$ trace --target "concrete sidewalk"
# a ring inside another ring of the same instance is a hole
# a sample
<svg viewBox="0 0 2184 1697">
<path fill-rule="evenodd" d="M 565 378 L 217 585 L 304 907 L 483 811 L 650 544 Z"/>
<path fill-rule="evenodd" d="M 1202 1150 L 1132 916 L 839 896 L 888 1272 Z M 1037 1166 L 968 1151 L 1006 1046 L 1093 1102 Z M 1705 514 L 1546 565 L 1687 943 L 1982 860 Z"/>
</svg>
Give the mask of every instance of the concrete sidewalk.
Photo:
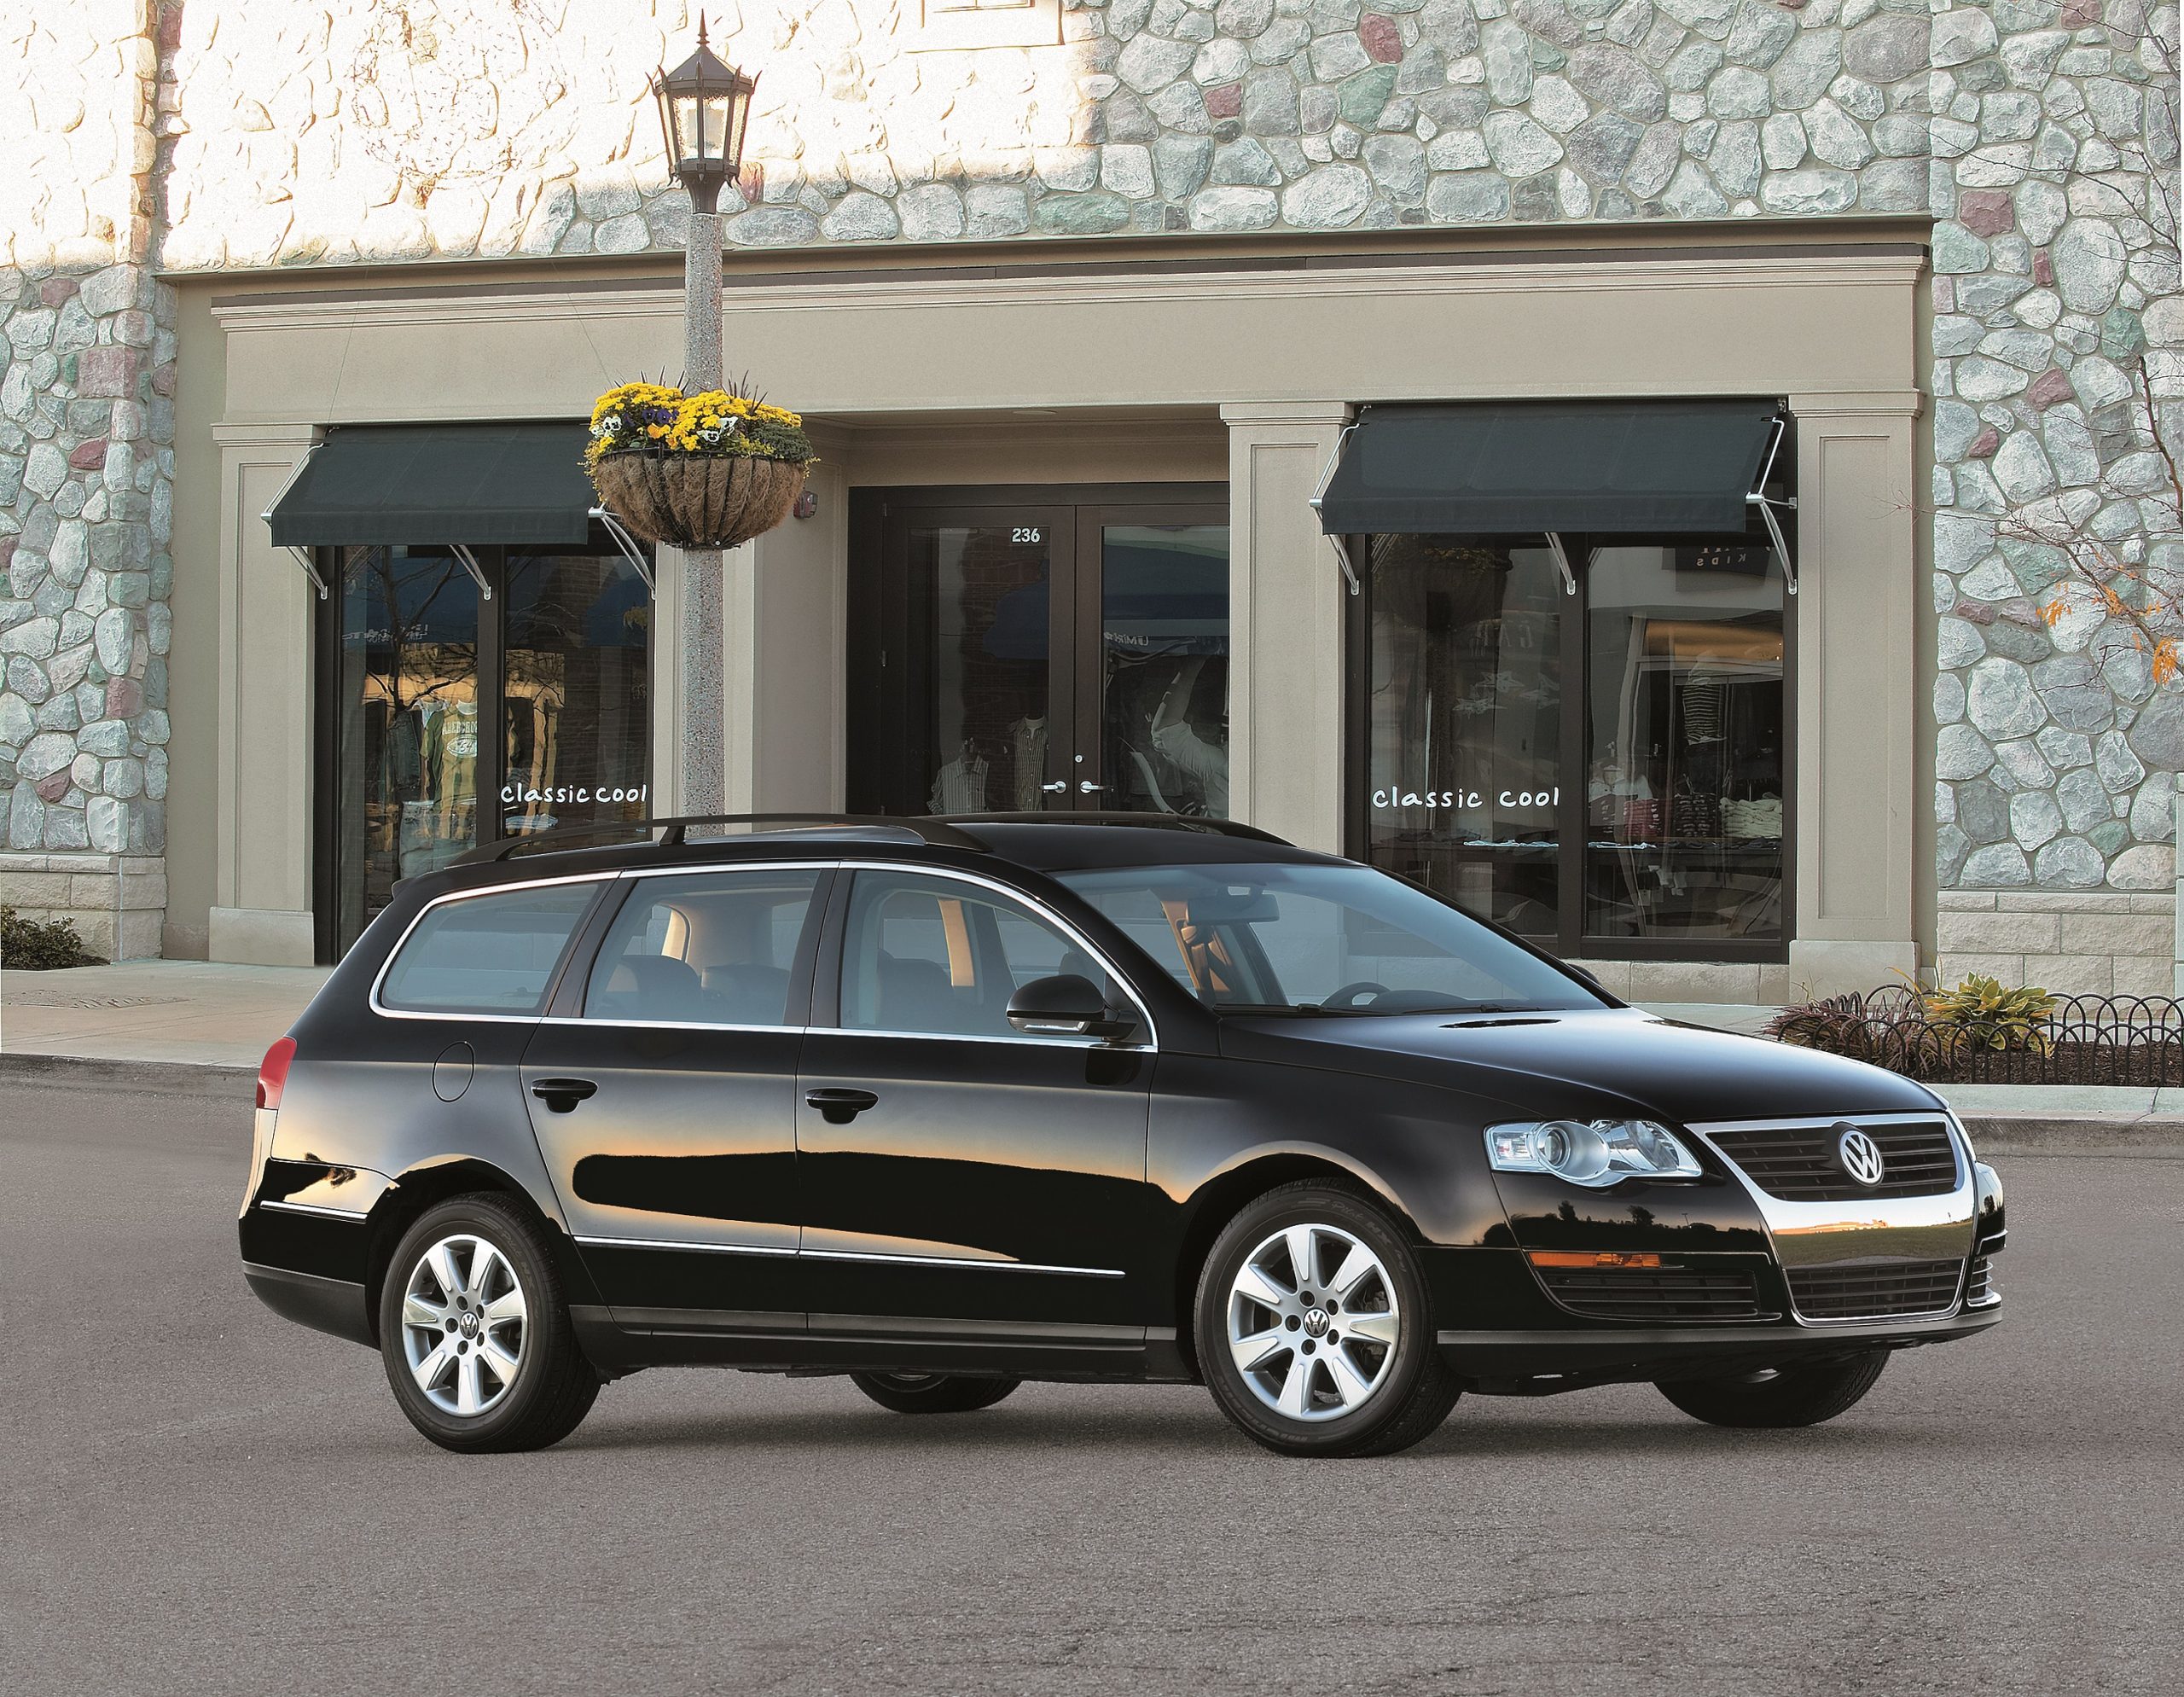
<svg viewBox="0 0 2184 1697">
<path fill-rule="evenodd" d="M 244 1081 L 330 973 L 328 968 L 263 968 L 179 961 L 154 960 L 43 973 L 0 971 L 0 1072 L 82 1072 L 153 1088 L 187 1085 L 189 1070 L 202 1069 L 208 1087 L 238 1068 Z M 2184 1153 L 2184 1088 L 1943 1085 L 1937 1092 L 1956 1109 L 1982 1147 L 2172 1145 Z M 1745 1004 L 1658 1003 L 1647 1010 L 1685 1023 L 1756 1035 L 1776 1009 Z"/>
<path fill-rule="evenodd" d="M 183 961 L 151 960 L 49 972 L 0 971 L 0 1056 L 46 1055 L 143 1063 L 256 1067 L 269 1046 L 283 1034 L 328 974 L 329 968 L 253 967 Z"/>
</svg>

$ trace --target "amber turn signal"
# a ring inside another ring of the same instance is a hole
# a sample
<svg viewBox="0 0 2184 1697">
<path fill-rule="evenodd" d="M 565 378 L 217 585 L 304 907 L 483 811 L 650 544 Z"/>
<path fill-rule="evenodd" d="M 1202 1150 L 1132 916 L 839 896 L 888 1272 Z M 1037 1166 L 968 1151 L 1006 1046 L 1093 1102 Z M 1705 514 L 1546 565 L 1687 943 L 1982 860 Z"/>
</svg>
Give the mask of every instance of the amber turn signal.
<svg viewBox="0 0 2184 1697">
<path fill-rule="evenodd" d="M 1567 1269 L 1658 1269 L 1661 1264 L 1660 1256 L 1656 1252 L 1604 1251 L 1600 1252 L 1571 1252 L 1536 1250 L 1528 1252 L 1528 1258 L 1534 1266 Z"/>
</svg>

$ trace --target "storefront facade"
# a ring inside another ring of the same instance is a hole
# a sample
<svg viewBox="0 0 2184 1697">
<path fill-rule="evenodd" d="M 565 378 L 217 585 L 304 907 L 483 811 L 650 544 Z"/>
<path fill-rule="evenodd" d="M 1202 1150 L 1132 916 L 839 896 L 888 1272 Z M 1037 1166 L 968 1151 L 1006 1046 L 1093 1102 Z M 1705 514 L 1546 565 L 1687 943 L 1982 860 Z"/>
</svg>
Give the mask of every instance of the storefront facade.
<svg viewBox="0 0 2184 1697">
<path fill-rule="evenodd" d="M 1791 978 L 1867 982 L 1919 963 L 1914 882 L 1918 393 L 1914 386 L 1923 247 L 1885 224 L 1808 243 L 1489 246 L 1450 240 L 1402 254 L 1258 253 L 1252 271 L 1103 252 L 1097 270 L 1063 253 L 970 280 L 958 264 L 863 264 L 818 280 L 735 273 L 727 323 L 770 358 L 769 388 L 800 400 L 821 445 L 815 510 L 731 558 L 731 805 L 738 809 L 1149 806 L 1224 813 L 1413 873 L 1631 985 L 1695 984 L 1727 1000 L 1786 993 Z M 671 360 L 681 302 L 665 278 L 636 276 L 549 293 L 484 276 L 392 297 L 336 279 L 206 292 L 224 356 L 222 527 L 237 700 L 264 702 L 228 729 L 225 792 L 268 795 L 317 698 L 293 648 L 244 633 L 331 617 L 258 520 L 304 453 L 333 433 L 451 418 L 566 419 L 585 411 L 601 370 L 659 369 Z M 1635 409 L 1675 397 L 1735 396 L 1792 421 L 1779 481 L 1797 488 L 1797 597 L 1767 541 L 1573 534 L 1571 595 L 1539 538 L 1374 537 L 1356 595 L 1310 502 L 1358 406 L 1575 397 Z M 300 960 L 325 952 L 327 898 L 277 842 L 311 839 L 320 776 L 292 791 L 284 822 L 234 838 L 207 923 L 215 954 Z M 677 562 L 664 559 L 649 617 L 653 805 L 672 810 Z M 418 795 L 376 840 L 414 858 L 450 816 Z M 444 555 L 404 567 L 475 612 L 475 585 Z M 404 372 L 478 372 L 421 416 Z M 1530 711 L 1465 714 L 1461 698 L 1495 678 Z M 1044 349 L 1034 364 L 980 355 L 987 346 Z M 1572 920 L 1559 921 L 1569 866 L 1583 866 Z M 1121 342 L 1141 351 L 1126 373 L 1101 352 Z M 455 671 L 479 672 L 462 623 Z"/>
<path fill-rule="evenodd" d="M 820 162 L 851 84 L 794 84 L 753 123 L 763 168 L 728 225 L 726 363 L 804 415 L 819 451 L 810 511 L 728 557 L 728 805 L 737 811 L 1148 808 L 1224 814 L 1418 877 L 1645 998 L 1750 1002 L 1977 967 L 2076 989 L 2167 991 L 2174 894 L 2162 702 L 2038 617 L 2052 563 L 2012 539 L 2011 514 L 2043 497 L 2161 548 L 2144 443 L 2111 389 L 2174 293 L 2173 253 L 2015 138 L 2025 122 L 2097 150 L 2124 119 L 2158 142 L 2174 125 L 2124 44 L 2056 17 L 1743 5 L 1697 15 L 1545 7 L 1499 18 L 1437 0 L 1419 12 L 1064 10 L 1053 48 L 962 46 L 912 61 L 854 38 L 873 87 L 915 61 L 884 142 Z M 398 878 L 498 835 L 679 808 L 679 558 L 629 563 L 582 520 L 549 545 L 446 523 L 279 545 L 265 520 L 309 459 L 378 431 L 568 432 L 612 382 L 679 369 L 682 304 L 674 198 L 584 132 L 548 144 L 462 228 L 434 226 L 431 205 L 483 190 L 430 189 L 404 250 L 383 206 L 344 212 L 347 165 L 262 239 L 207 160 L 235 78 L 189 37 L 158 44 L 149 88 L 206 121 L 154 162 L 165 218 L 149 218 L 111 328 L 142 398 L 147 607 L 109 572 L 101 674 L 115 754 L 79 766 L 90 707 L 9 724 L 11 878 L 135 880 L 123 950 L 299 965 L 337 955 Z M 1577 504 L 1455 527 L 1416 517 L 1329 535 L 1316 507 L 1362 418 L 1583 405 L 1633 433 L 1693 402 L 1779 422 L 1761 479 L 1780 526 L 1606 520 Z M 37 518 L 59 495 L 19 502 L 18 597 L 32 613 L 73 514 Z M 26 288 L 77 293 L 57 256 Z"/>
</svg>

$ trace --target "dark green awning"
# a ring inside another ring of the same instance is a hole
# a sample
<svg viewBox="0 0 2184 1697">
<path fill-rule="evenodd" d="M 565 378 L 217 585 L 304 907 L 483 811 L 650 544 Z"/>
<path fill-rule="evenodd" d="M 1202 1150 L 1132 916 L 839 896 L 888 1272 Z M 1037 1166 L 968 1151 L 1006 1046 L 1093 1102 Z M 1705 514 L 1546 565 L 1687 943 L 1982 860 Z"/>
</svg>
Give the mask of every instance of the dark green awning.
<svg viewBox="0 0 2184 1697">
<path fill-rule="evenodd" d="M 1319 509 L 1325 532 L 1345 533 L 1743 532 L 1748 504 L 1779 408 L 1770 400 L 1707 400 L 1382 405 L 1368 408 L 1349 435 Z"/>
<path fill-rule="evenodd" d="M 582 462 L 586 429 L 576 421 L 473 426 L 378 426 L 345 427 L 332 432 L 267 516 L 276 545 L 583 544 L 588 538 L 594 493 Z"/>
</svg>

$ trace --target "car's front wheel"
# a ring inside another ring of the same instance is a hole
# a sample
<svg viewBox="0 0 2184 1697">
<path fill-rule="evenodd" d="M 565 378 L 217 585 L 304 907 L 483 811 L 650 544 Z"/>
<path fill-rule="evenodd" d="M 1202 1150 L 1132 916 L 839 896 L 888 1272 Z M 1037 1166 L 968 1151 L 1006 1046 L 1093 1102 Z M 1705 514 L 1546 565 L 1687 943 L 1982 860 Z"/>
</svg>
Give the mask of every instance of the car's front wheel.
<svg viewBox="0 0 2184 1697">
<path fill-rule="evenodd" d="M 1878 1380 L 1887 1362 L 1887 1351 L 1873 1351 L 1841 1360 L 1722 1379 L 1665 1381 L 1656 1386 L 1665 1398 L 1685 1413 L 1711 1424 L 1740 1428 L 1786 1428 L 1815 1425 L 1833 1418 L 1859 1402 Z"/>
<path fill-rule="evenodd" d="M 1359 1456 L 1391 1454 L 1419 1442 L 1440 1426 L 1458 1398 L 1459 1386 L 1438 1355 L 1428 1295 L 1409 1244 L 1380 1209 L 1353 1190 L 1310 1181 L 1276 1188 L 1244 1209 L 1219 1235 L 1201 1275 L 1195 1307 L 1195 1342 L 1201 1370 L 1221 1409 L 1246 1433 L 1272 1450 L 1298 1456 Z"/>
<path fill-rule="evenodd" d="M 1014 1378 L 969 1376 L 897 1372 L 857 1372 L 849 1375 L 860 1390 L 877 1404 L 895 1412 L 909 1414 L 970 1412 L 996 1404 L 1016 1389 L 1020 1381 Z"/>
<path fill-rule="evenodd" d="M 545 1448 L 571 1433 L 588 1413 L 600 1389 L 600 1380 L 580 1352 L 546 1247 L 526 1218 L 504 1197 L 479 1194 L 456 1198 L 431 1208 L 411 1226 L 397 1247 L 380 1296 L 380 1335 L 387 1377 L 404 1414 L 422 1434 L 444 1448 L 462 1452 L 508 1452 Z"/>
</svg>

